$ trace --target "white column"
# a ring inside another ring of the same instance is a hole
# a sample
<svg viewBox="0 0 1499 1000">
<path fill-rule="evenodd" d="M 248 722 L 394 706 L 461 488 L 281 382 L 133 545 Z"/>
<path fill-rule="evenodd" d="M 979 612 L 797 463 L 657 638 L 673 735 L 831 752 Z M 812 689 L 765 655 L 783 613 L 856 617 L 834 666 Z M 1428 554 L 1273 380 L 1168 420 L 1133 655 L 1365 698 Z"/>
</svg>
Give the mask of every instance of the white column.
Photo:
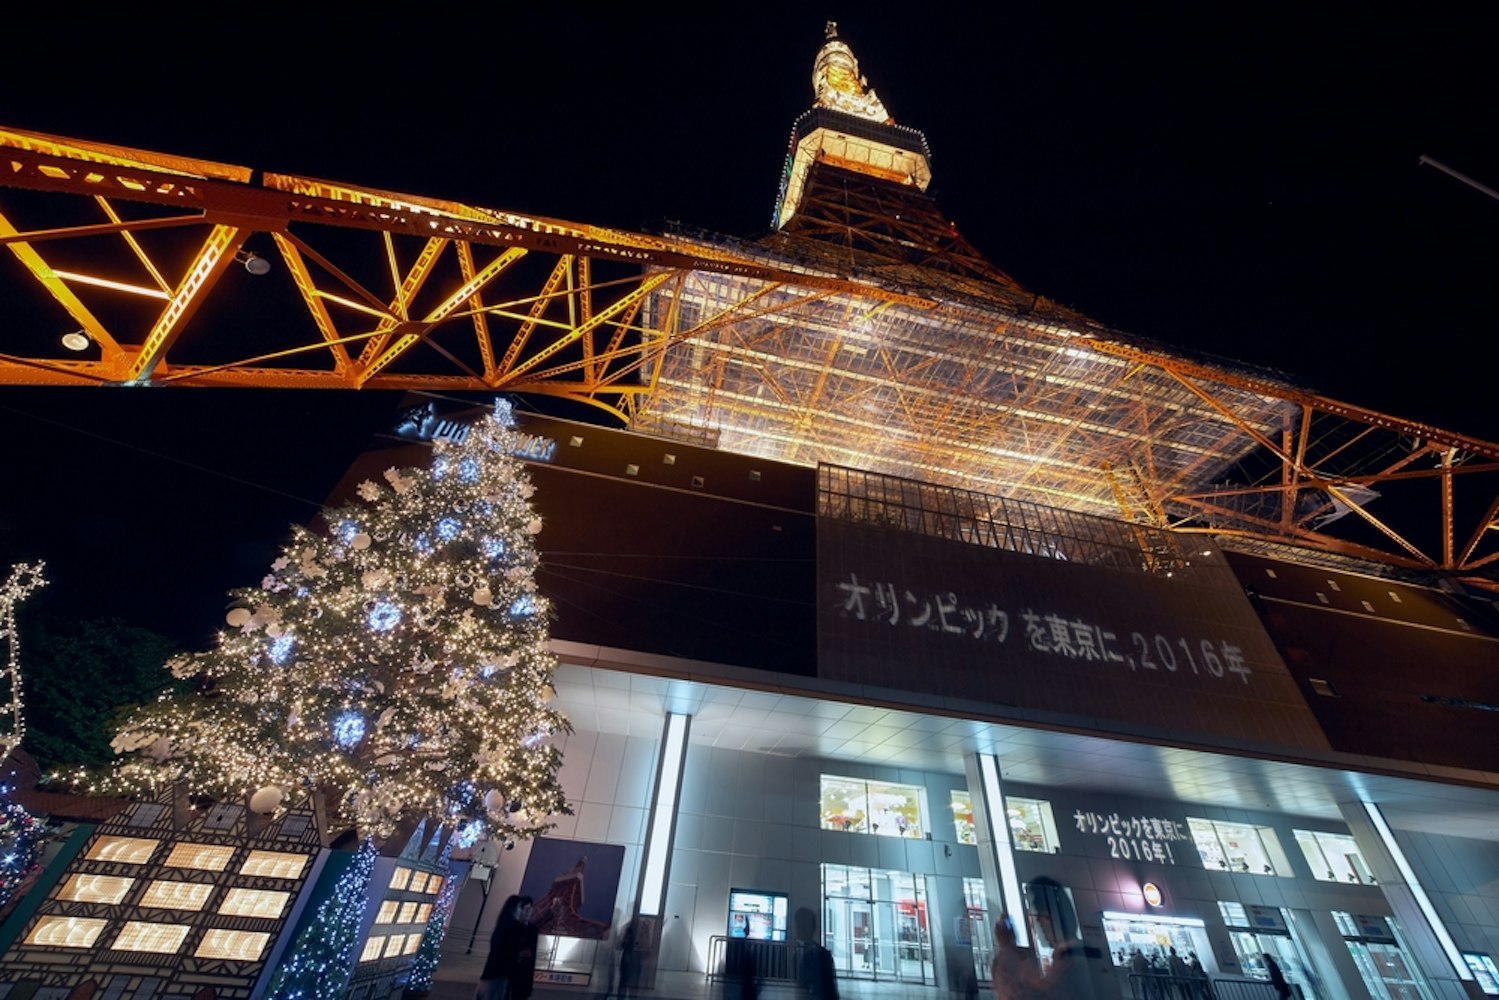
<svg viewBox="0 0 1499 1000">
<path fill-rule="evenodd" d="M 1374 802 L 1340 803 L 1340 809 L 1365 860 L 1371 867 L 1403 933 L 1402 944 L 1414 954 L 1409 955 L 1423 971 L 1439 997 L 1456 999 L 1477 995 L 1473 974 L 1441 920 L 1378 806 Z"/>
<path fill-rule="evenodd" d="M 985 883 L 986 895 L 992 900 L 1002 900 L 1004 911 L 1010 914 L 1018 943 L 1023 947 L 1030 945 L 1021 886 L 1017 875 L 1007 813 L 1005 805 L 998 759 L 990 754 L 972 754 L 967 757 L 966 767 L 970 796 L 973 802 L 980 864 Z M 989 934 L 1000 914 L 991 912 Z"/>
</svg>

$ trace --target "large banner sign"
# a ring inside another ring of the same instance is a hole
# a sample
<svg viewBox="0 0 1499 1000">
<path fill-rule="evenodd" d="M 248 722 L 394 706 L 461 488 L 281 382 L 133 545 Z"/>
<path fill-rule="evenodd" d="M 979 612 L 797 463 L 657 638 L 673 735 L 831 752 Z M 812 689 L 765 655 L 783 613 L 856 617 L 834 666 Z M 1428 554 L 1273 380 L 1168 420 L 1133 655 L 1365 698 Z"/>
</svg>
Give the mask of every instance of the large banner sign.
<svg viewBox="0 0 1499 1000">
<path fill-rule="evenodd" d="M 818 674 L 824 678 L 1053 713 L 1141 735 L 1196 732 L 1208 743 L 1233 747 L 1327 749 L 1326 741 L 1221 553 L 1205 539 L 1190 564 L 1159 573 L 1113 569 L 934 538 L 822 517 L 818 523 Z"/>
</svg>

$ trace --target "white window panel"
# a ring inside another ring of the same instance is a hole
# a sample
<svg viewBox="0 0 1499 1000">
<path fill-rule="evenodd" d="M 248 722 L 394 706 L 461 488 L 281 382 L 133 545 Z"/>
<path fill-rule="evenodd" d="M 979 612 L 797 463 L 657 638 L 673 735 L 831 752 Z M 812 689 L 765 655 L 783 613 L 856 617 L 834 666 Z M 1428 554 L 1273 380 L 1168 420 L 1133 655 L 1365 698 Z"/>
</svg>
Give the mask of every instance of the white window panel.
<svg viewBox="0 0 1499 1000">
<path fill-rule="evenodd" d="M 293 853 L 255 850 L 250 852 L 239 873 L 245 875 L 291 879 L 300 878 L 308 860 L 308 855 Z"/>
<path fill-rule="evenodd" d="M 173 867 L 212 871 L 223 871 L 228 865 L 234 850 L 233 846 L 184 842 L 174 845 L 164 863 L 167 867 Z"/>
<path fill-rule="evenodd" d="M 94 843 L 86 856 L 88 860 L 135 864 L 143 864 L 147 862 L 159 844 L 160 840 L 117 836 L 101 836 Z"/>
<path fill-rule="evenodd" d="M 135 882 L 134 878 L 83 873 L 70 876 L 61 886 L 56 896 L 57 900 L 90 903 L 119 904 Z"/>
<path fill-rule="evenodd" d="M 215 928 L 207 930 L 195 953 L 195 957 L 243 962 L 257 962 L 264 953 L 270 937 L 269 933 Z"/>
<path fill-rule="evenodd" d="M 218 911 L 220 915 L 262 918 L 277 918 L 283 913 L 290 898 L 290 893 L 285 891 L 242 888 L 232 888 L 228 892 Z"/>
<path fill-rule="evenodd" d="M 184 924 L 171 924 L 140 921 L 129 921 L 124 926 L 111 947 L 115 950 L 167 954 L 176 953 L 181 947 L 190 928 Z"/>
<path fill-rule="evenodd" d="M 161 908 L 194 911 L 201 910 L 214 888 L 213 884 L 167 880 L 158 880 L 150 883 L 139 901 L 140 907 Z"/>
<path fill-rule="evenodd" d="M 54 915 L 41 917 L 26 939 L 24 944 L 58 948 L 91 948 L 105 927 L 107 922 L 104 918 L 84 918 Z"/>
</svg>

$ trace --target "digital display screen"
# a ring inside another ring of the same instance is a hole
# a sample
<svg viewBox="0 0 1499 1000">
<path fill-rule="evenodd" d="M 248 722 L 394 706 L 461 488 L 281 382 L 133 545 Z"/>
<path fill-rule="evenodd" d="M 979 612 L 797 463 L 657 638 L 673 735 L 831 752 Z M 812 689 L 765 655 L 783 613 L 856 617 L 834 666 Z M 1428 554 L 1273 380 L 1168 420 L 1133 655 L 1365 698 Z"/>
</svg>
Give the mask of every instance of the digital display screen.
<svg viewBox="0 0 1499 1000">
<path fill-rule="evenodd" d="M 788 900 L 787 894 L 749 890 L 733 889 L 729 894 L 728 935 L 733 938 L 775 941 L 786 941 Z"/>
</svg>

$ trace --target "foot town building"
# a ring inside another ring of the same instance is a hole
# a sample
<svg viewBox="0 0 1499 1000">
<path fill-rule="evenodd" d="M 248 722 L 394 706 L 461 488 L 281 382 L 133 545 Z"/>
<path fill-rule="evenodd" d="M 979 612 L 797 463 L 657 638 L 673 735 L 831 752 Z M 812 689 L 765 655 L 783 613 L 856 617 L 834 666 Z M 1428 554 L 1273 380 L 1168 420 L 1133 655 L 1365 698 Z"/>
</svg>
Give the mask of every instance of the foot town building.
<svg viewBox="0 0 1499 1000">
<path fill-rule="evenodd" d="M 1222 991 L 1268 989 L 1265 955 L 1308 997 L 1459 998 L 1499 993 L 1499 614 L 1483 585 L 1497 503 L 1453 501 L 1455 491 L 1494 485 L 1499 445 L 1319 397 L 1278 375 L 1133 339 L 1027 291 L 973 249 L 925 192 L 932 173 L 925 136 L 892 120 L 832 27 L 813 65 L 815 105 L 794 123 L 769 236 L 753 241 L 683 230 L 649 238 L 268 174 L 263 184 L 296 204 L 215 193 L 249 177 L 157 157 L 151 171 L 194 170 L 193 192 L 135 184 L 118 197 L 203 198 L 208 220 L 271 216 L 419 236 L 429 226 L 461 244 L 564 254 L 536 294 L 487 315 L 516 322 L 516 336 L 440 386 L 607 398 L 628 431 L 544 414 L 525 418 L 559 670 L 555 700 L 569 718 L 563 779 L 576 812 L 543 841 L 476 853 L 447 944 L 455 955 L 494 918 L 488 896 L 542 883 L 576 934 L 543 937 L 542 977 L 583 992 L 611 982 L 627 925 L 646 988 L 671 972 L 708 977 L 746 948 L 765 975 L 792 976 L 793 912 L 812 909 L 841 978 L 943 991 L 989 977 L 993 924 L 1005 913 L 1045 960 L 1064 942 L 1036 933 L 1072 909 L 1096 996 L 1143 996 L 1158 982 L 1131 960 L 1191 955 Z M 423 332 L 392 322 L 362 355 L 329 338 L 330 369 L 292 371 L 166 359 L 178 347 L 167 333 L 112 361 L 104 338 L 98 378 L 303 385 L 399 387 L 406 345 L 428 338 L 512 260 L 508 255 L 433 309 Z M 111 184 L 108 172 L 72 179 L 68 158 L 147 165 L 137 154 L 3 133 L 21 186 Z M 465 412 L 422 400 L 349 473 L 345 489 L 392 466 L 423 462 L 423 437 L 461 433 Z M 1445 497 L 1438 556 L 1424 555 L 1377 502 L 1419 482 Z M 573 302 L 622 262 L 635 277 L 625 291 L 549 322 L 546 302 Z M 277 230 L 279 249 L 294 266 L 308 250 Z M 59 381 L 93 370 L 73 362 L 44 368 Z M 326 334 L 332 299 L 308 297 Z M 565 332 L 545 348 L 527 340 L 549 325 Z M 1453 512 L 1480 513 L 1467 535 Z"/>
</svg>

